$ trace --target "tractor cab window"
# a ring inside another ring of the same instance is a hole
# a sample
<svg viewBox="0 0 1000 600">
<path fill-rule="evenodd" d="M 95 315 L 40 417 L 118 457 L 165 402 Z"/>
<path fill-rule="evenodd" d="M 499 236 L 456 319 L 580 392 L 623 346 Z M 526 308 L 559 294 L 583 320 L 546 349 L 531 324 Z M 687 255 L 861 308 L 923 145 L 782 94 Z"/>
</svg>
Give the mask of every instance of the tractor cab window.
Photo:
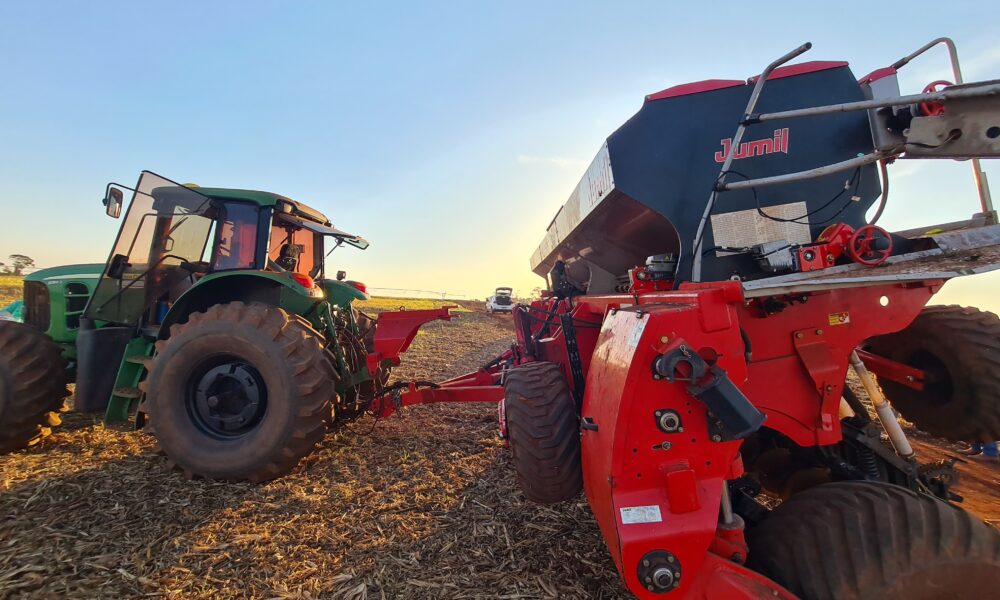
<svg viewBox="0 0 1000 600">
<path fill-rule="evenodd" d="M 269 248 L 269 262 L 283 270 L 308 275 L 312 277 L 319 275 L 322 269 L 322 240 L 313 232 L 288 222 L 276 221 L 272 226 Z"/>
<path fill-rule="evenodd" d="M 120 324 L 158 323 L 157 316 L 172 302 L 194 283 L 195 274 L 207 271 L 208 265 L 201 260 L 212 243 L 213 224 L 220 211 L 210 200 L 193 189 L 178 184 L 149 172 L 143 172 L 136 189 L 106 267 L 85 312 L 85 317 Z"/>
<path fill-rule="evenodd" d="M 243 269 L 250 269 L 255 268 L 255 256 L 259 210 L 256 206 L 231 202 L 225 205 L 219 225 L 218 246 L 212 270 Z"/>
</svg>

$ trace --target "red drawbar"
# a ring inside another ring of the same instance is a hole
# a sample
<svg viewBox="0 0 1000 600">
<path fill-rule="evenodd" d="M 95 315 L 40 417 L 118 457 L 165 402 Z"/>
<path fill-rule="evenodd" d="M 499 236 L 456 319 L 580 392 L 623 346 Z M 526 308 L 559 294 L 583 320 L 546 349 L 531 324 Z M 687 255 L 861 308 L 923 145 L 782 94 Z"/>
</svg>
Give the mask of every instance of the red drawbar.
<svg viewBox="0 0 1000 600">
<path fill-rule="evenodd" d="M 811 61 L 775 68 L 768 77 L 768 81 L 788 77 L 848 66 L 849 63 L 845 61 Z M 755 83 L 759 76 L 755 76 L 748 79 L 748 83 Z"/>
<path fill-rule="evenodd" d="M 678 85 L 663 90 L 646 96 L 645 101 L 647 102 L 656 100 L 700 93 L 733 87 L 744 85 L 744 82 L 740 80 L 731 80 L 711 79 L 702 81 Z"/>
</svg>

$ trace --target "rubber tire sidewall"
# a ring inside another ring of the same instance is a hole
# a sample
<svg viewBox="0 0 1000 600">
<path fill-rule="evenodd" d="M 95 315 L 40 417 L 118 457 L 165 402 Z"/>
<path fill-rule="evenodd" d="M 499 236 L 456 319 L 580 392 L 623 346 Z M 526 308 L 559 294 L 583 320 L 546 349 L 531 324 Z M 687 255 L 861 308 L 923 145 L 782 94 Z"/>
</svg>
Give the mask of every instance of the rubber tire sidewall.
<svg viewBox="0 0 1000 600">
<path fill-rule="evenodd" d="M 890 402 L 908 420 L 929 433 L 955 441 L 990 441 L 1000 438 L 1000 373 L 994 367 L 1000 363 L 1000 351 L 974 343 L 973 338 L 989 333 L 978 320 L 993 316 L 977 309 L 954 306 L 932 306 L 924 309 L 911 325 L 899 332 L 873 339 L 869 346 L 874 353 L 905 364 L 918 352 L 932 354 L 944 365 L 952 386 L 950 399 L 940 403 L 929 396 L 930 391 L 919 391 L 895 382 L 882 380 L 880 384 Z M 958 329 L 953 325 L 966 322 L 973 330 Z M 1000 332 L 1000 323 L 995 329 Z"/>
<path fill-rule="evenodd" d="M 295 438 L 300 424 L 300 404 L 292 391 L 297 389 L 304 374 L 297 374 L 275 332 L 252 326 L 249 322 L 226 320 L 210 320 L 206 318 L 167 340 L 162 351 L 157 354 L 147 389 L 150 393 L 149 412 L 160 445 L 169 458 L 179 467 L 190 474 L 216 479 L 235 480 L 261 480 L 280 475 L 276 472 L 261 474 L 262 466 L 287 457 L 280 455 Z M 267 393 L 266 409 L 259 426 L 240 437 L 231 439 L 219 439 L 201 431 L 189 413 L 185 397 L 193 370 L 212 356 L 223 354 L 245 360 L 258 371 Z M 292 319 L 286 327 L 302 327 Z"/>
<path fill-rule="evenodd" d="M 576 497 L 582 489 L 582 451 L 579 428 L 579 415 L 561 369 L 556 363 L 536 362 L 515 367 L 506 373 L 504 405 L 507 434 L 519 488 L 533 502 L 549 504 L 567 501 Z"/>
<path fill-rule="evenodd" d="M 851 481 L 818 485 L 790 498 L 775 509 L 761 524 L 748 530 L 749 567 L 769 577 L 806 600 L 844 599 L 915 600 L 977 597 L 990 589 L 1000 589 L 1000 533 L 974 516 L 936 498 L 887 483 Z"/>
</svg>

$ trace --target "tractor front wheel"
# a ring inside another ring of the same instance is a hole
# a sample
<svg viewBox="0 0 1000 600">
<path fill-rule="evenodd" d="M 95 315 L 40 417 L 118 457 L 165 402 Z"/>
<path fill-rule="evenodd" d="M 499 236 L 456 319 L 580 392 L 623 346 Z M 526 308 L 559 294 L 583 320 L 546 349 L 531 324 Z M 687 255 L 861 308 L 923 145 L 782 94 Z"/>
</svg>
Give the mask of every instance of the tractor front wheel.
<svg viewBox="0 0 1000 600">
<path fill-rule="evenodd" d="M 43 333 L 28 325 L 12 321 L 0 321 L 0 454 L 11 452 L 31 445 L 49 433 L 50 427 L 60 424 L 58 412 L 68 394 L 65 383 L 65 362 L 61 354 L 61 348 Z"/>
<path fill-rule="evenodd" d="M 951 306 L 931 306 L 925 308 L 909 326 L 902 331 L 873 339 L 868 347 L 876 354 L 922 370 L 926 373 L 925 388 L 919 391 L 892 381 L 880 382 L 891 404 L 921 430 L 955 441 L 990 441 L 1000 439 L 1000 319 L 994 314 L 969 307 Z"/>
<path fill-rule="evenodd" d="M 749 530 L 749 567 L 769 577 L 805 600 L 878 598 L 885 600 L 929 600 L 939 598 L 974 598 L 1000 588 L 1000 533 L 966 512 L 930 496 L 889 484 L 851 481 L 818 485 L 785 501 L 759 525 Z"/>
<path fill-rule="evenodd" d="M 334 375 L 320 336 L 305 321 L 274 306 L 235 302 L 211 307 L 205 312 L 192 314 L 186 322 L 172 326 L 169 339 L 157 343 L 157 351 L 144 387 L 147 395 L 147 411 L 160 447 L 171 462 L 190 476 L 236 481 L 266 481 L 290 472 L 324 435 L 335 391 Z"/>
<path fill-rule="evenodd" d="M 530 500 L 541 503 L 557 503 L 573 499 L 582 490 L 581 446 L 577 410 L 559 365 L 548 362 L 535 362 L 513 368 L 505 375 L 504 408 L 507 423 L 506 427 L 519 487 Z"/>
</svg>

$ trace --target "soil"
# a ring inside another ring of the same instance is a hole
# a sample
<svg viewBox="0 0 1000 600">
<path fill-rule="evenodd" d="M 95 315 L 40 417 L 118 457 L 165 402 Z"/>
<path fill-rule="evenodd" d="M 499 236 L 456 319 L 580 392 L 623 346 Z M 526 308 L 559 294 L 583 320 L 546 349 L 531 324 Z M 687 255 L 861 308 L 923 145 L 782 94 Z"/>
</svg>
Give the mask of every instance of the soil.
<svg viewBox="0 0 1000 600">
<path fill-rule="evenodd" d="M 380 422 L 366 416 L 327 435 L 318 449 L 289 476 L 263 485 L 190 481 L 169 468 L 146 433 L 106 429 L 98 416 L 69 413 L 54 434 L 28 450 L 0 457 L 0 597 L 333 598 L 628 598 L 583 497 L 553 508 L 531 504 L 518 492 L 506 448 L 496 435 L 496 407 L 491 404 L 413 407 Z M 473 369 L 502 352 L 514 339 L 509 316 L 482 314 L 481 303 L 463 303 L 458 320 L 425 326 L 393 377 L 441 380 Z M 1000 466 L 970 460 L 959 467 L 963 478 L 956 491 L 966 497 L 965 508 L 995 524 L 1000 523 Z M 913 432 L 918 451 L 928 459 L 954 454 L 956 447 Z M 375 313 L 402 303 L 372 303 L 364 309 Z"/>
</svg>

